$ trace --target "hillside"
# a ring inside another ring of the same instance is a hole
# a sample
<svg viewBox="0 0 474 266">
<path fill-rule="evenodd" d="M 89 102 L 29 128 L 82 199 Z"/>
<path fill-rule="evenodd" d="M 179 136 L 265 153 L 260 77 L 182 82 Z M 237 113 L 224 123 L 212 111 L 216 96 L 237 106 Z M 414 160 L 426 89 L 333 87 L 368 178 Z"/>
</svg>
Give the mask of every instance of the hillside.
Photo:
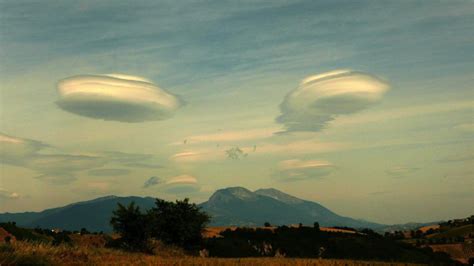
<svg viewBox="0 0 474 266">
<path fill-rule="evenodd" d="M 91 231 L 98 231 L 111 232 L 112 229 L 109 223 L 112 212 L 116 207 L 118 203 L 126 205 L 133 201 L 143 209 L 148 209 L 154 206 L 154 199 L 150 197 L 126 197 L 108 196 L 88 201 L 80 202 L 57 208 L 49 209 L 39 212 L 11 213 L 0 214 L 0 222 L 14 221 L 20 226 L 32 228 L 38 227 L 43 228 L 60 228 L 66 230 L 79 230 L 82 228 L 86 228 Z"/>
<path fill-rule="evenodd" d="M 262 226 L 266 221 L 276 225 L 293 224 L 300 224 L 311 225 L 315 222 L 319 222 L 320 226 L 343 226 L 359 228 L 380 228 L 384 225 L 341 216 L 333 212 L 321 205 L 317 203 L 300 199 L 275 189 L 260 189 L 253 192 L 242 187 L 233 187 L 218 190 L 212 195 L 208 201 L 199 205 L 212 216 L 211 226 Z"/>
</svg>

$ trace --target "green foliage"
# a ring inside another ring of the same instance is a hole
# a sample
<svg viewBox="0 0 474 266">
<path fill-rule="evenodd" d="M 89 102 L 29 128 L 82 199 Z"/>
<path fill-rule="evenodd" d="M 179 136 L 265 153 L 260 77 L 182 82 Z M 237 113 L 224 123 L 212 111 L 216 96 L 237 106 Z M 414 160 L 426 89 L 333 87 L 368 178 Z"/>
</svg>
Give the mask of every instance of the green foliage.
<svg viewBox="0 0 474 266">
<path fill-rule="evenodd" d="M 196 248 L 202 241 L 202 231 L 210 219 L 208 215 L 200 210 L 196 204 L 190 204 L 187 198 L 181 201 L 169 202 L 158 198 L 155 203 L 156 207 L 149 210 L 147 215 L 151 230 L 150 232 L 152 237 L 159 239 L 165 243 L 179 246 L 188 249 Z"/>
<path fill-rule="evenodd" d="M 175 202 L 170 202 L 159 199 L 155 202 L 155 207 L 151 209 L 145 214 L 141 212 L 139 208 L 133 202 L 126 207 L 120 204 L 114 212 L 110 222 L 113 227 L 114 231 L 121 235 L 120 239 L 112 241 L 107 245 L 111 247 L 121 247 L 129 250 L 142 251 L 150 251 L 149 242 L 150 238 L 156 238 L 167 244 L 171 244 L 188 249 L 192 249 L 198 247 L 202 242 L 202 231 L 209 221 L 209 217 L 206 213 L 202 212 L 196 204 L 191 204 L 188 199 L 178 200 Z"/>
<path fill-rule="evenodd" d="M 118 202 L 117 209 L 113 211 L 113 215 L 110 222 L 115 232 L 119 233 L 121 237 L 118 242 L 113 244 L 113 246 L 119 246 L 126 249 L 136 251 L 146 251 L 149 249 L 148 240 L 149 236 L 148 234 L 146 216 L 142 214 L 139 207 L 135 205 L 133 201 L 126 207 Z"/>
</svg>

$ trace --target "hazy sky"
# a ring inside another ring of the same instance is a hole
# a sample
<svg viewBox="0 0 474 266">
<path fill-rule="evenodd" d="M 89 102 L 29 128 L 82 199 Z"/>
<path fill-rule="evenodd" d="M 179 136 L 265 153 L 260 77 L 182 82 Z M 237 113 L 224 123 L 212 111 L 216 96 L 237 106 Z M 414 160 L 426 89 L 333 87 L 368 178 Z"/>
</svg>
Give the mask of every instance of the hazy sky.
<svg viewBox="0 0 474 266">
<path fill-rule="evenodd" d="M 241 185 L 252 190 L 273 187 L 301 198 L 317 201 L 339 214 L 384 223 L 440 220 L 472 215 L 474 202 L 474 1 L 450 1 L 45 1 L 0 1 L 0 141 L 1 145 L 0 212 L 39 210 L 106 195 L 144 195 L 171 199 L 189 197 L 196 202 L 203 202 L 218 188 Z"/>
</svg>

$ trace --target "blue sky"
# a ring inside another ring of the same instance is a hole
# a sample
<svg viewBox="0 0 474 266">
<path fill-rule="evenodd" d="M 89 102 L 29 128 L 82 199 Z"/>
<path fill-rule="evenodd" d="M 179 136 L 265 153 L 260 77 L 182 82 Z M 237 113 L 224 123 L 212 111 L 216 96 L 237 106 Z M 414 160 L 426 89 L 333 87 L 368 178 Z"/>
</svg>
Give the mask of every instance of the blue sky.
<svg viewBox="0 0 474 266">
<path fill-rule="evenodd" d="M 0 211 L 37 210 L 104 195 L 148 195 L 172 199 L 187 196 L 197 202 L 205 200 L 216 188 L 238 185 L 250 188 L 274 187 L 303 198 L 317 201 L 341 214 L 387 223 L 446 219 L 471 215 L 473 178 L 474 36 L 474 2 L 468 1 L 90 1 L 2 1 L 0 15 L 0 131 L 3 135 L 2 160 L 0 176 Z M 143 84 L 102 75 L 111 73 L 147 78 L 161 94 L 148 96 L 160 105 L 148 108 L 134 93 L 123 93 L 119 106 L 106 97 L 67 98 L 60 81 L 96 78 L 101 82 L 125 82 L 141 88 Z M 354 87 L 344 88 L 345 95 L 321 102 L 327 82 L 338 88 L 340 79 L 356 84 L 365 94 L 354 93 Z M 343 75 L 305 85 L 301 81 L 307 77 L 342 69 L 348 70 Z M 308 98 L 295 100 L 292 110 L 281 109 L 288 96 L 309 89 Z M 137 108 L 151 113 L 135 122 L 119 121 Z M 235 147 L 243 153 L 232 160 L 225 155 Z M 301 132 L 290 127 L 296 122 L 306 125 Z M 147 121 L 152 116 L 165 113 L 167 118 Z M 300 100 L 311 99 L 307 109 L 301 107 Z M 291 121 L 276 121 L 284 113 Z M 364 86 L 378 79 L 382 84 Z M 324 127 L 310 126 L 321 120 Z M 100 119 L 107 112 L 107 120 Z"/>
</svg>

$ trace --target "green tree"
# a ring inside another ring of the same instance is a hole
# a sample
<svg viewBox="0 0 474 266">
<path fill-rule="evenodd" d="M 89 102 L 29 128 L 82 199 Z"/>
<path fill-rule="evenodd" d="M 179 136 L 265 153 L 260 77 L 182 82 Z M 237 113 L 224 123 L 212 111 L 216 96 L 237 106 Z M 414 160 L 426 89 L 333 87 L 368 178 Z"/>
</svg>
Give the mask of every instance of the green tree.
<svg viewBox="0 0 474 266">
<path fill-rule="evenodd" d="M 113 211 L 113 215 L 110 221 L 114 231 L 120 234 L 119 246 L 126 249 L 140 251 L 144 251 L 148 250 L 148 241 L 149 237 L 147 228 L 147 224 L 145 215 L 141 213 L 140 209 L 137 205 L 136 207 L 134 202 L 132 202 L 126 207 L 118 202 L 117 209 Z"/>
<path fill-rule="evenodd" d="M 148 211 L 148 220 L 150 224 L 150 230 L 151 236 L 161 240 L 162 241 L 167 244 L 173 244 L 188 249 L 193 248 L 202 243 L 202 231 L 211 218 L 195 204 L 190 204 L 187 198 L 181 201 L 170 202 L 159 199 L 156 200 L 155 207 Z"/>
<path fill-rule="evenodd" d="M 264 225 L 264 227 L 271 227 L 271 224 L 269 222 L 265 222 Z"/>
</svg>

